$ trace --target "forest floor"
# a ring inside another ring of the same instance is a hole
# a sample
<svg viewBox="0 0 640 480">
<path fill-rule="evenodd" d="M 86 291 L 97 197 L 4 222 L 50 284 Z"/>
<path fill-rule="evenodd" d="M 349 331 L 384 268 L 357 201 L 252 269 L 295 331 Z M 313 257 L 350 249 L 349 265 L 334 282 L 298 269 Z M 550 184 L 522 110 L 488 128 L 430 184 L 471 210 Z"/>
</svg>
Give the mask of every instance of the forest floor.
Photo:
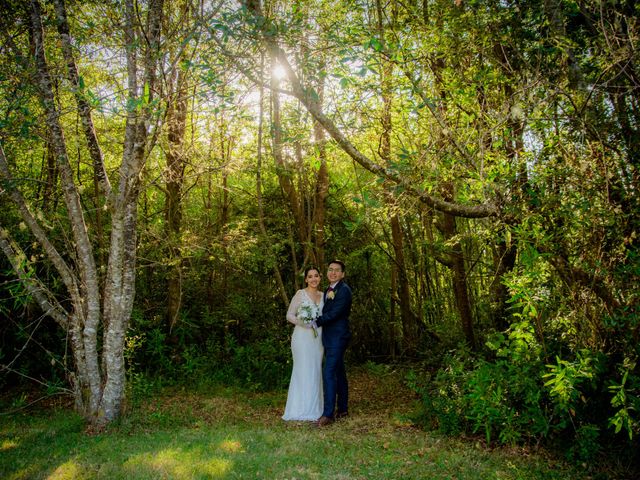
<svg viewBox="0 0 640 480">
<path fill-rule="evenodd" d="M 416 397 L 404 384 L 399 372 L 358 368 L 349 372 L 351 392 L 351 416 L 321 430 L 306 422 L 283 422 L 281 418 L 287 392 L 256 393 L 221 387 L 168 389 L 129 406 L 124 417 L 99 435 L 87 432 L 81 419 L 66 404 L 0 416 L 0 479 L 215 479 L 219 478 L 316 479 L 550 479 L 610 478 L 598 475 L 593 477 L 542 451 L 519 448 L 488 448 L 481 439 L 452 439 L 415 428 L 407 418 L 415 408 Z"/>
</svg>

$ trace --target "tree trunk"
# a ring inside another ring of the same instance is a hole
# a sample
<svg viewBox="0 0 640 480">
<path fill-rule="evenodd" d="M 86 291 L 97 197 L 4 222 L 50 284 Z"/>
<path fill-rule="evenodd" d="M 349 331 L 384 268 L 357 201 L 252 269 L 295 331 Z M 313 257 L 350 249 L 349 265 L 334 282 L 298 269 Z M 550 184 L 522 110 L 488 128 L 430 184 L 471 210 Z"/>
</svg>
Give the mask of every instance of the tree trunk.
<svg viewBox="0 0 640 480">
<path fill-rule="evenodd" d="M 325 255 L 325 227 L 326 205 L 328 194 L 329 184 L 326 149 L 326 140 L 324 130 L 320 124 L 314 120 L 314 135 L 315 143 L 320 164 L 317 175 L 315 195 L 314 210 L 315 214 L 312 226 L 315 234 L 315 240 L 314 244 L 315 248 L 317 266 L 321 268 L 326 264 Z"/>
<path fill-rule="evenodd" d="M 512 270 L 515 265 L 517 250 L 514 244 L 508 243 L 504 237 L 497 240 L 493 253 L 494 275 L 490 284 L 491 314 L 494 326 L 499 330 L 504 330 L 509 326 L 508 321 L 507 302 L 510 297 L 508 289 L 502 280 L 505 275 Z"/>
<path fill-rule="evenodd" d="M 501 235 L 496 241 L 493 254 L 494 268 L 494 274 L 490 288 L 491 306 L 491 314 L 493 323 L 500 331 L 508 328 L 508 320 L 507 303 L 510 297 L 509 292 L 503 281 L 503 277 L 513 269 L 517 256 L 517 247 L 508 237 L 510 232 L 509 228 L 518 221 L 511 221 L 511 225 L 506 225 L 501 231 Z M 515 204 L 527 195 L 528 174 L 526 162 L 522 155 L 524 148 L 524 142 L 523 138 L 525 125 L 523 119 L 518 115 L 512 113 L 508 118 L 508 135 L 504 142 L 506 155 L 516 172 L 516 186 L 511 201 Z M 500 43 L 494 46 L 494 52 L 505 76 L 513 81 L 506 83 L 504 89 L 505 98 L 509 99 L 509 110 L 513 112 L 519 110 L 518 97 L 512 86 L 517 83 L 516 71 L 512 67 L 516 63 L 510 54 L 510 47 Z M 552 18 L 551 24 L 557 20 Z M 486 138 L 489 143 L 492 139 Z"/>
<path fill-rule="evenodd" d="M 297 190 L 293 179 L 294 170 L 286 163 L 283 153 L 283 128 L 279 92 L 280 81 L 273 73 L 276 67 L 280 67 L 278 58 L 279 50 L 276 40 L 272 38 L 265 42 L 269 56 L 271 69 L 270 83 L 272 114 L 272 147 L 278 180 L 293 218 L 293 229 L 295 233 L 295 241 L 292 236 L 292 253 L 293 265 L 297 266 L 297 254 L 296 243 L 302 246 L 303 265 L 324 263 L 324 228 L 325 206 L 328 189 L 328 179 L 326 161 L 324 130 L 314 120 L 314 134 L 321 163 L 316 182 L 315 192 L 305 196 L 304 181 L 305 168 L 299 143 L 295 146 L 299 169 L 301 176 L 301 187 Z M 319 93 L 311 101 L 317 110 L 322 111 L 322 95 L 324 88 L 324 79 L 320 78 L 317 85 Z M 245 1 L 248 10 L 257 17 L 262 17 L 263 11 L 259 1 Z M 305 54 L 306 43 L 303 38 L 301 45 L 302 54 Z M 313 201 L 308 200 L 313 196 Z"/>
<path fill-rule="evenodd" d="M 271 79 L 272 131 L 272 148 L 276 169 L 276 173 L 285 198 L 293 216 L 299 241 L 304 244 L 308 241 L 307 234 L 307 225 L 302 211 L 300 199 L 292 180 L 293 173 L 285 161 L 283 154 L 283 127 L 281 117 L 281 110 L 279 94 L 277 91 L 279 87 L 279 81 L 273 73 L 277 65 L 277 60 L 273 54 L 271 57 Z"/>
<path fill-rule="evenodd" d="M 264 208 L 263 204 L 261 171 L 262 167 L 262 149 L 263 127 L 263 118 L 264 114 L 263 110 L 264 96 L 264 90 L 261 86 L 260 92 L 258 136 L 257 155 L 256 184 L 256 192 L 258 207 L 258 221 L 261 234 L 266 237 L 266 228 L 264 218 Z M 278 268 L 275 264 L 273 270 L 281 300 L 282 300 L 284 305 L 288 305 L 290 299 L 283 282 L 282 277 Z"/>
<path fill-rule="evenodd" d="M 88 235 L 78 192 L 74 180 L 63 131 L 59 120 L 60 114 L 57 109 L 48 65 L 45 57 L 44 34 L 40 6 L 38 0 L 32 0 L 31 5 L 31 39 L 34 50 L 40 96 L 46 116 L 47 127 L 50 132 L 51 144 L 56 157 L 64 199 L 70 221 L 78 266 L 80 295 L 73 303 L 73 313 L 72 318 L 82 325 L 83 358 L 75 358 L 79 363 L 76 367 L 79 371 L 76 379 L 88 383 L 75 386 L 75 391 L 80 394 L 86 391 L 90 392 L 88 397 L 76 398 L 76 404 L 80 406 L 85 414 L 92 414 L 97 411 L 102 389 L 98 359 L 97 332 L 100 321 L 100 295 L 97 272 L 91 242 Z"/>
<path fill-rule="evenodd" d="M 75 96 L 78 111 L 82 124 L 89 152 L 93 162 L 94 171 L 94 175 L 104 194 L 108 196 L 111 194 L 111 185 L 104 165 L 103 156 L 95 130 L 91 114 L 91 108 L 89 103 L 86 98 L 84 88 L 80 82 L 77 68 L 72 49 L 70 37 L 71 37 L 64 0 L 55 0 L 58 30 L 61 41 L 61 45 L 65 61 L 67 65 L 68 78 L 72 85 Z"/>
<path fill-rule="evenodd" d="M 325 233 L 324 229 L 329 182 L 327 165 L 326 142 L 325 130 L 316 120 L 312 119 L 315 154 L 319 162 L 318 172 L 311 178 L 315 179 L 312 188 L 306 189 L 307 168 L 301 155 L 300 160 L 301 184 L 300 190 L 304 197 L 309 199 L 306 203 L 306 209 L 307 227 L 304 256 L 306 265 L 313 265 L 321 269 L 325 264 Z M 315 80 L 314 86 L 317 96 L 314 100 L 317 109 L 322 111 L 325 91 L 325 77 L 321 75 L 312 75 Z M 301 57 L 307 59 L 309 58 L 308 40 L 306 36 L 300 43 Z M 311 63 L 311 68 L 322 72 L 326 67 L 326 62 L 323 56 L 319 61 Z"/>
<path fill-rule="evenodd" d="M 42 169 L 46 172 L 46 178 L 43 183 L 44 185 L 44 189 L 42 195 L 42 211 L 54 211 L 57 207 L 57 200 L 58 198 L 56 190 L 58 179 L 58 171 L 54 152 L 50 141 L 47 143 L 46 156 L 46 169 Z M 40 189 L 40 185 L 38 185 L 38 189 Z"/>
<path fill-rule="evenodd" d="M 451 270 L 455 302 L 460 318 L 462 329 L 467 343 L 472 349 L 476 349 L 476 344 L 472 311 L 469 298 L 465 262 L 461 243 L 458 234 L 456 218 L 452 212 L 443 212 L 440 227 L 445 243 L 449 245 L 449 251 L 442 263 Z M 435 58 L 432 65 L 436 80 L 436 86 L 439 90 L 440 102 L 440 110 L 439 117 L 443 123 L 447 115 L 447 92 L 441 81 L 441 72 L 444 67 L 442 58 Z M 443 181 L 440 187 L 444 200 L 450 202 L 455 198 L 455 187 L 452 181 Z M 442 132 L 440 140 L 443 150 L 448 145 L 449 137 Z"/>
<path fill-rule="evenodd" d="M 111 185 L 105 168 L 102 150 L 96 133 L 91 113 L 92 109 L 87 99 L 84 87 L 80 80 L 71 44 L 71 37 L 64 0 L 55 0 L 55 5 L 57 20 L 57 27 L 63 54 L 67 67 L 67 77 L 72 85 L 77 107 L 78 115 L 80 117 L 89 153 L 93 162 L 94 182 L 95 193 L 93 197 L 96 233 L 95 238 L 97 239 L 98 263 L 102 266 L 105 261 L 101 252 L 105 251 L 103 225 L 103 205 L 104 199 L 103 195 L 109 198 L 111 194 Z"/>
<path fill-rule="evenodd" d="M 231 146 L 226 146 L 225 138 L 227 130 L 227 123 L 222 112 L 219 122 L 219 140 L 218 144 L 219 150 L 221 178 L 221 183 L 219 207 L 220 212 L 219 221 L 220 226 L 218 233 L 223 253 L 224 260 L 221 272 L 220 290 L 224 292 L 228 289 L 229 270 L 230 260 L 228 252 L 228 242 L 227 237 L 230 209 L 229 191 L 228 184 L 229 170 L 228 165 L 231 158 Z M 222 302 L 226 305 L 226 295 Z"/>
<path fill-rule="evenodd" d="M 153 114 L 157 66 L 159 59 L 160 38 L 163 7 L 163 0 L 152 0 L 149 4 L 146 37 L 146 50 L 143 58 L 142 89 L 137 82 L 137 59 L 133 48 L 127 48 L 127 62 L 129 74 L 129 96 L 131 104 L 141 104 L 141 108 L 129 111 L 125 128 L 125 143 L 118 190 L 115 196 L 109 257 L 104 296 L 104 366 L 105 370 L 104 389 L 97 420 L 98 426 L 113 420 L 119 415 L 125 392 L 124 340 L 132 309 L 135 292 L 135 266 L 137 205 L 140 183 L 140 174 L 144 166 L 150 121 Z M 132 0 L 126 0 L 125 37 L 127 46 L 135 45 L 135 21 L 137 17 Z"/>
<path fill-rule="evenodd" d="M 442 230 L 446 241 L 452 243 L 449 255 L 452 274 L 453 287 L 456 304 L 460 317 L 463 333 L 468 344 L 473 350 L 477 347 L 475 338 L 473 317 L 469 299 L 464 258 L 462 247 L 460 241 L 456 238 L 458 234 L 456 223 L 456 219 L 453 215 L 443 214 Z"/>
<path fill-rule="evenodd" d="M 385 186 L 385 197 L 388 203 L 392 242 L 394 254 L 391 267 L 392 275 L 395 280 L 396 286 L 392 291 L 392 306 L 396 301 L 400 307 L 401 317 L 401 328 L 395 329 L 400 332 L 402 346 L 405 353 L 414 351 L 416 340 L 416 319 L 411 307 L 411 295 L 404 254 L 404 242 L 398 203 L 388 182 Z M 392 123 L 393 83 L 394 66 L 388 59 L 382 59 L 381 77 L 383 109 L 381 115 L 381 123 L 382 129 L 380 141 L 380 156 L 387 166 L 391 163 L 391 134 L 393 127 Z M 378 24 L 378 34 L 381 39 L 385 39 L 385 27 L 383 7 L 381 1 L 376 1 Z M 393 2 L 390 10 L 389 19 L 392 29 L 397 14 L 395 2 Z M 395 324 L 394 318 L 391 324 Z"/>
<path fill-rule="evenodd" d="M 181 253 L 182 201 L 185 165 L 184 137 L 186 128 L 187 106 L 187 88 L 184 70 L 180 69 L 177 74 L 176 85 L 172 85 L 173 91 L 170 95 L 166 119 L 167 129 L 168 149 L 166 155 L 166 167 L 165 171 L 166 185 L 165 214 L 167 239 L 169 248 L 167 288 L 166 315 L 169 331 L 172 331 L 178 319 L 182 298 L 182 275 L 183 261 Z"/>
<path fill-rule="evenodd" d="M 360 151 L 326 115 L 314 104 L 313 99 L 317 96 L 317 92 L 304 86 L 291 67 L 285 54 L 279 47 L 275 47 L 278 54 L 277 58 L 280 64 L 284 65 L 292 85 L 292 94 L 302 102 L 310 113 L 325 129 L 341 148 L 357 163 L 367 170 L 401 187 L 408 193 L 423 202 L 430 207 L 441 212 L 468 218 L 482 218 L 497 215 L 498 211 L 497 207 L 490 203 L 479 205 L 463 205 L 440 199 L 422 190 L 416 189 L 413 183 L 390 169 L 385 168 L 370 159 Z"/>
<path fill-rule="evenodd" d="M 51 148 L 60 177 L 60 185 L 71 230 L 68 248 L 75 264 L 70 266 L 49 239 L 17 189 L 11 188 L 10 196 L 26 224 L 55 268 L 67 291 L 65 302 L 58 302 L 50 291 L 19 262 L 24 254 L 4 230 L 0 247 L 11 262 L 18 276 L 32 293 L 43 310 L 69 332 L 75 370 L 70 376 L 77 408 L 98 428 L 119 415 L 125 392 L 124 341 L 134 299 L 137 204 L 140 174 L 144 163 L 149 121 L 152 114 L 155 77 L 163 0 L 152 1 L 149 6 L 149 17 L 143 79 L 147 88 L 138 89 L 137 72 L 135 22 L 137 17 L 132 0 L 127 1 L 125 18 L 130 100 L 132 105 L 140 105 L 140 109 L 130 109 L 128 113 L 119 187 L 107 205 L 112 216 L 109 258 L 103 295 L 101 295 L 94 253 L 69 157 L 45 52 L 43 24 L 39 0 L 32 0 L 28 8 L 30 41 L 33 51 L 34 67 Z M 69 76 L 75 91 L 79 114 L 83 123 L 96 178 L 105 194 L 110 191 L 98 142 L 92 124 L 90 110 L 79 89 L 80 85 L 69 41 L 69 33 L 64 3 L 56 0 L 58 27 Z M 4 152 L 0 148 L 0 177 L 7 179 L 12 178 Z M 98 332 L 102 328 L 103 335 L 102 350 L 98 343 Z"/>
</svg>

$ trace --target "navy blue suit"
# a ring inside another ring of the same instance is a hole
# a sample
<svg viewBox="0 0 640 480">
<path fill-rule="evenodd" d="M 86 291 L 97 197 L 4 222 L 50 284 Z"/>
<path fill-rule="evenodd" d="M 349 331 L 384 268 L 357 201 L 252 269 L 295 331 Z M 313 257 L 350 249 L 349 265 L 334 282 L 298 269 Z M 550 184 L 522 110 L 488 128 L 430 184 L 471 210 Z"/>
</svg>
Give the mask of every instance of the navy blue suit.
<svg viewBox="0 0 640 480">
<path fill-rule="evenodd" d="M 323 369 L 324 403 L 323 416 L 333 418 L 337 401 L 337 413 L 348 413 L 348 386 L 344 361 L 344 355 L 351 336 L 349 324 L 349 317 L 352 301 L 352 293 L 350 287 L 342 281 L 338 281 L 333 291 L 333 298 L 329 298 L 325 291 L 323 313 L 316 321 L 317 325 L 322 327 L 322 341 L 325 351 L 325 359 Z"/>
</svg>

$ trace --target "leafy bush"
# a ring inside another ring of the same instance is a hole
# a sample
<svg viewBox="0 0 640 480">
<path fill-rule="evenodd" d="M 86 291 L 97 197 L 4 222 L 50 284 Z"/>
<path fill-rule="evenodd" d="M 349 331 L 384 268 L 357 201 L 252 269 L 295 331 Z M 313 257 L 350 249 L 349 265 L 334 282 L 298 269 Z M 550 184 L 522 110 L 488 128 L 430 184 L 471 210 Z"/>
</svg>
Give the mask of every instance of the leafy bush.
<svg viewBox="0 0 640 480">
<path fill-rule="evenodd" d="M 469 377 L 465 398 L 467 405 L 466 417 L 471 423 L 474 433 L 482 431 L 488 443 L 496 439 L 501 444 L 514 444 L 529 440 L 536 440 L 545 436 L 549 428 L 549 420 L 543 405 L 540 391 L 539 364 L 519 364 L 506 360 L 499 360 L 495 362 L 481 362 L 476 370 Z"/>
<path fill-rule="evenodd" d="M 554 363 L 546 364 L 532 330 L 525 321 L 511 326 L 506 335 L 497 333 L 486 343 L 496 357 L 492 359 L 474 359 L 466 352 L 447 355 L 441 367 L 435 374 L 411 372 L 407 378 L 408 385 L 422 398 L 422 407 L 415 417 L 417 423 L 446 434 L 481 433 L 488 443 L 506 444 L 553 443 L 565 451 L 568 458 L 582 462 L 592 461 L 607 446 L 619 445 L 621 454 L 634 451 L 637 445 L 638 423 L 637 413 L 640 409 L 639 388 L 640 384 L 635 362 L 627 359 L 617 367 L 617 382 L 605 355 L 584 349 L 565 359 L 557 355 Z"/>
<path fill-rule="evenodd" d="M 233 337 L 229 337 L 227 341 L 226 354 L 224 358 L 218 357 L 218 361 L 211 365 L 211 374 L 215 381 L 228 385 L 240 386 L 258 391 L 268 390 L 287 387 L 290 376 L 290 352 L 287 345 L 277 339 L 267 337 L 262 341 L 240 346 Z"/>
<path fill-rule="evenodd" d="M 422 420 L 424 424 L 445 434 L 474 433 L 482 432 L 488 442 L 496 441 L 501 444 L 514 444 L 543 438 L 549 430 L 549 421 L 541 393 L 540 364 L 532 363 L 519 363 L 504 359 L 500 359 L 494 362 L 480 360 L 471 364 L 458 356 L 449 356 L 446 361 L 447 365 L 438 371 L 430 385 L 420 385 L 412 378 L 409 383 L 421 396 L 423 400 Z"/>
<path fill-rule="evenodd" d="M 427 428 L 434 429 L 445 434 L 460 434 L 466 430 L 467 422 L 464 416 L 466 405 L 464 394 L 466 384 L 473 366 L 460 355 L 448 354 L 443 361 L 444 366 L 437 372 L 433 379 L 429 374 L 424 377 L 412 370 L 407 375 L 408 386 L 418 393 L 422 400 L 422 411 L 417 412 L 415 420 Z"/>
<path fill-rule="evenodd" d="M 593 395 L 586 395 L 586 390 L 593 392 L 596 388 L 598 373 L 600 369 L 598 359 L 588 349 L 576 353 L 575 359 L 566 360 L 556 356 L 556 364 L 546 365 L 548 373 L 542 374 L 554 411 L 557 430 L 575 425 L 573 418 L 576 417 L 576 412 L 584 408 L 588 398 Z"/>
<path fill-rule="evenodd" d="M 640 420 L 637 413 L 640 412 L 640 377 L 634 374 L 636 367 L 636 361 L 625 358 L 619 369 L 622 374 L 622 378 L 619 384 L 612 381 L 608 387 L 609 392 L 613 395 L 610 402 L 611 406 L 616 410 L 613 416 L 609 418 L 608 426 L 613 427 L 616 434 L 625 431 L 628 435 L 630 442 L 640 431 Z"/>
<path fill-rule="evenodd" d="M 282 388 L 288 385 L 290 374 L 290 352 L 287 339 L 267 335 L 263 340 L 241 345 L 232 334 L 228 334 L 222 343 L 211 336 L 205 345 L 199 345 L 192 342 L 180 341 L 181 349 L 168 347 L 156 348 L 162 344 L 156 341 L 164 335 L 157 329 L 153 329 L 147 335 L 137 334 L 127 338 L 125 356 L 127 362 L 130 394 L 135 397 L 146 398 L 154 389 L 157 384 L 187 383 L 191 385 L 221 384 L 246 388 L 259 391 Z M 155 370 L 139 368 L 140 364 L 155 365 Z M 140 363 L 140 358 L 145 359 L 144 363 Z"/>
</svg>

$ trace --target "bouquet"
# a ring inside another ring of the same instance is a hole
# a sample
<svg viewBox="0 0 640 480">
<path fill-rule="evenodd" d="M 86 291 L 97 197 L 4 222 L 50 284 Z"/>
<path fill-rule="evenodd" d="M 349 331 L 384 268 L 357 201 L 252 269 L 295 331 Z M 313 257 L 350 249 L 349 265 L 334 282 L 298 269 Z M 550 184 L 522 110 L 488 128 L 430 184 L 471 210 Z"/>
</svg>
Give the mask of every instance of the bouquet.
<svg viewBox="0 0 640 480">
<path fill-rule="evenodd" d="M 319 309 L 316 305 L 307 303 L 302 303 L 299 307 L 297 313 L 297 318 L 301 320 L 306 324 L 311 324 L 317 318 L 319 313 Z M 317 329 L 314 325 L 312 326 L 314 337 L 318 337 Z"/>
</svg>

